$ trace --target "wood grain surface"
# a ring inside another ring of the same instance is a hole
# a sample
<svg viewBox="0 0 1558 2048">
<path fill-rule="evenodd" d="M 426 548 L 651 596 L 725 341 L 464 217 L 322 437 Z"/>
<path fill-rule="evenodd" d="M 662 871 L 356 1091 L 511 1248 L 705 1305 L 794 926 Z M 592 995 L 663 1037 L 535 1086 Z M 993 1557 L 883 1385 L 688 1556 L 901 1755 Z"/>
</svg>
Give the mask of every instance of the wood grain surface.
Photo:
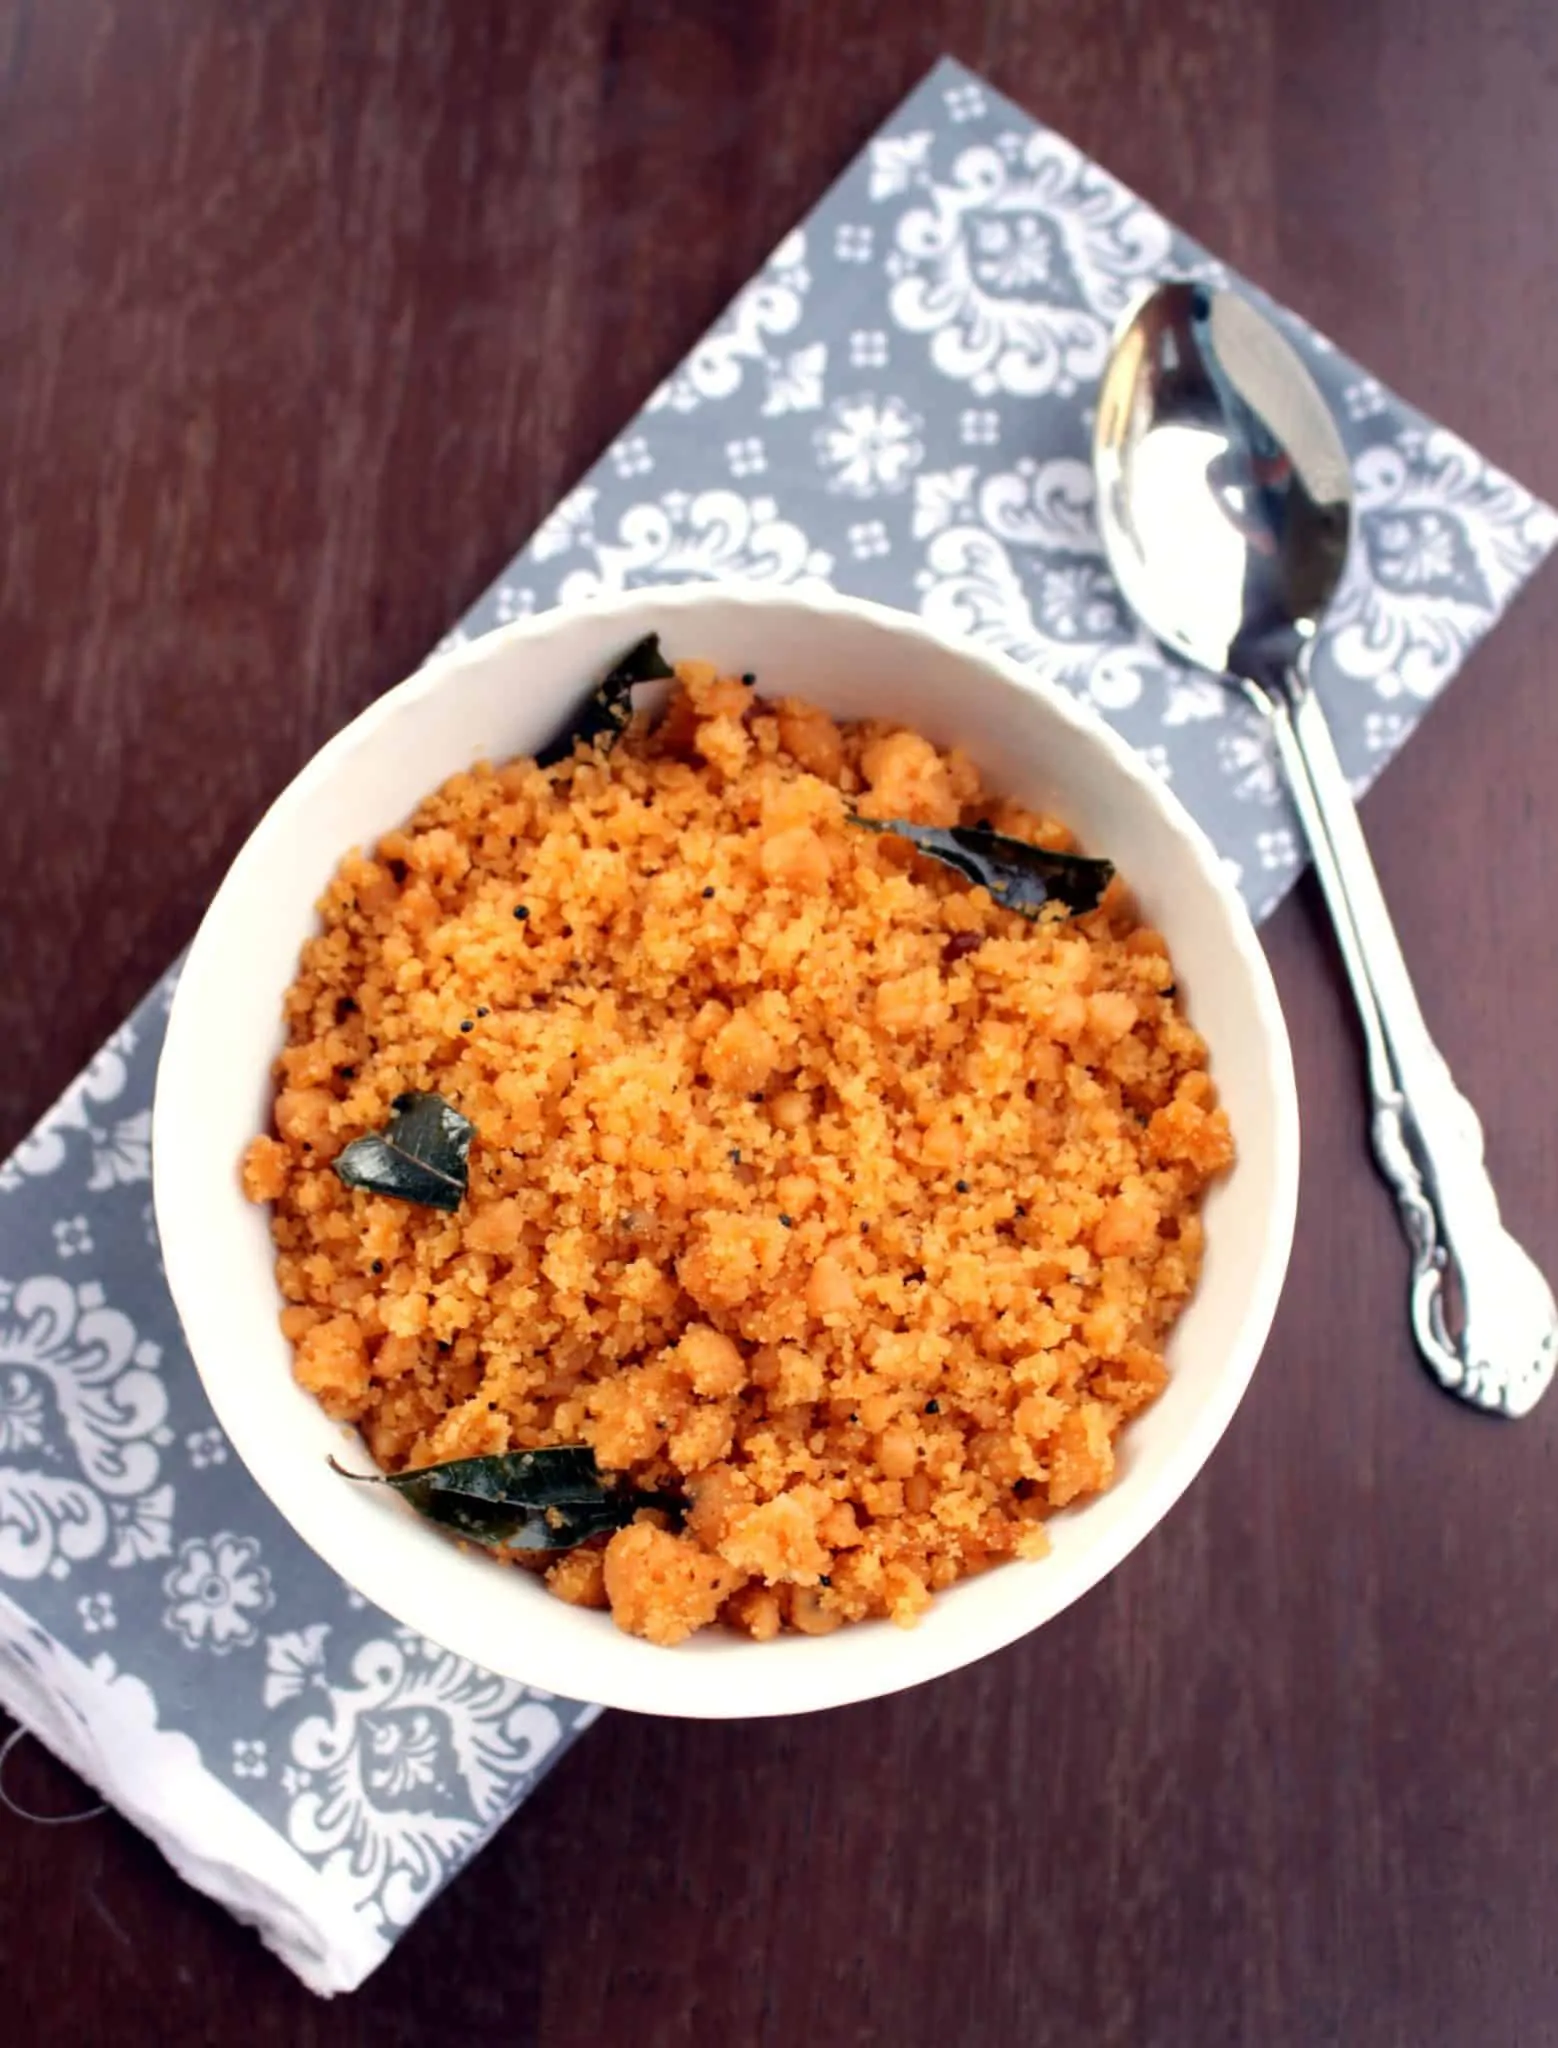
<svg viewBox="0 0 1558 2048">
<path fill-rule="evenodd" d="M 939 52 L 971 63 L 1538 490 L 1557 498 L 1558 11 L 1543 0 L 609 0 L 0 0 L 0 1153 L 16 1139 L 181 944 L 256 814 L 321 740 L 424 653 Z M 1280 1321 L 1254 1388 L 1208 1472 L 1160 1530 L 1104 1586 L 1025 1644 L 922 1692 L 813 1719 L 720 1727 L 607 1717 L 354 1998 L 322 2005 L 116 1817 L 52 1833 L 0 1820 L 0 1986 L 18 2038 L 48 2042 L 655 2044 L 1151 2044 L 1151 2048 L 1493 2048 L 1558 2041 L 1558 1402 L 1516 1427 L 1480 1421 L 1432 1392 L 1408 1348 L 1397 1222 L 1364 1157 L 1356 1041 L 1310 890 L 1267 928 L 1297 1051 L 1307 1147 L 1298 1243 Z M 1434 1028 L 1484 1117 L 1507 1214 L 1551 1269 L 1558 1261 L 1554 1078 L 1558 572 L 1537 581 L 1370 800 L 1365 816 Z M 68 1801 L 66 1774 L 35 1754 L 14 1768 L 18 1791 Z"/>
</svg>

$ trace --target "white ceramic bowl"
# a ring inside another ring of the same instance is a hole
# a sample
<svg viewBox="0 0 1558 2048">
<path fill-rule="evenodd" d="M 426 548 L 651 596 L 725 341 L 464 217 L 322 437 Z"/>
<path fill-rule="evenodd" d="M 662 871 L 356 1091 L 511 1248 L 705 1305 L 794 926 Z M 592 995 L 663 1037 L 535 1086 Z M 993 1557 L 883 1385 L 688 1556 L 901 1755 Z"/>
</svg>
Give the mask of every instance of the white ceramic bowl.
<svg viewBox="0 0 1558 2048">
<path fill-rule="evenodd" d="M 1210 1454 L 1244 1392 L 1270 1327 L 1289 1255 L 1298 1177 L 1298 1120 L 1290 1051 L 1274 987 L 1250 922 L 1207 839 L 1170 793 L 1101 721 L 998 656 L 939 636 L 908 615 L 830 594 L 720 584 L 643 590 L 525 620 L 473 643 L 394 688 L 329 743 L 278 798 L 239 854 L 200 928 L 177 990 L 158 1077 L 154 1133 L 156 1211 L 170 1285 L 215 1414 L 259 1485 L 309 1545 L 347 1581 L 406 1625 L 486 1667 L 556 1693 L 650 1712 L 735 1718 L 815 1709 L 882 1695 L 957 1668 L 1044 1623 L 1116 1566 L 1165 1514 Z M 346 1485 L 326 1464 L 343 1433 L 295 1383 L 280 1328 L 267 1215 L 240 1194 L 238 1161 L 252 1134 L 266 1127 L 282 1000 L 324 884 L 344 852 L 400 822 L 440 780 L 474 761 L 538 749 L 622 648 L 658 629 L 669 654 L 757 672 L 764 692 L 803 694 L 843 716 L 888 715 L 969 750 L 997 788 L 1065 816 L 1088 848 L 1109 853 L 1169 941 L 1191 1016 L 1210 1043 L 1213 1071 L 1237 1135 L 1238 1165 L 1207 1201 L 1205 1272 L 1170 1344 L 1171 1382 L 1160 1400 L 1122 1434 L 1118 1479 L 1107 1495 L 1053 1518 L 1048 1558 L 1010 1564 L 943 1593 L 910 1632 L 883 1621 L 758 1645 L 714 1629 L 671 1651 L 621 1633 L 606 1615 L 564 1605 L 527 1576 L 456 1548 L 385 1491 Z"/>
</svg>

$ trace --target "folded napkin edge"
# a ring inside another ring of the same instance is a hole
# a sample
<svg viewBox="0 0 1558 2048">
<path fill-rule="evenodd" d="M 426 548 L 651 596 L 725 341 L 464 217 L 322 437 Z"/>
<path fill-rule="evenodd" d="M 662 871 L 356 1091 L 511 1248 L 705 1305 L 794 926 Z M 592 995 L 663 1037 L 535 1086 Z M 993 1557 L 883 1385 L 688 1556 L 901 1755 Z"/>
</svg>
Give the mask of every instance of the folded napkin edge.
<svg viewBox="0 0 1558 2048">
<path fill-rule="evenodd" d="M 158 1726 L 155 1699 L 143 1681 L 115 1670 L 106 1654 L 87 1666 L 56 1641 L 0 1590 L 0 1706 L 152 1841 L 181 1877 L 251 1927 L 310 1990 L 325 1997 L 356 1989 L 389 1953 L 390 1942 L 265 1820 L 206 1768 L 189 1737 Z"/>
</svg>

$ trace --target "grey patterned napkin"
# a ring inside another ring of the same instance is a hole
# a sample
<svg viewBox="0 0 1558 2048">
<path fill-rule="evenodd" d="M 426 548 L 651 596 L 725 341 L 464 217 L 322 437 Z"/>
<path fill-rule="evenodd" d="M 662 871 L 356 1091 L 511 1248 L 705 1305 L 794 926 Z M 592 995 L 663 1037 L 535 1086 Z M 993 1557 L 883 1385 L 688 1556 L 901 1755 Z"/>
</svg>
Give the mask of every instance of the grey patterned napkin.
<svg viewBox="0 0 1558 2048">
<path fill-rule="evenodd" d="M 247 1919 L 315 1990 L 354 1987 L 595 1713 L 499 1679 L 400 1629 L 347 1590 L 285 1527 L 239 1468 L 204 1400 L 164 1288 L 149 1197 L 149 1101 L 172 978 L 143 1004 L 0 1172 L 0 1700 L 156 1840 L 180 1871 Z M 1272 908 L 1299 868 L 1295 829 L 1257 721 L 1227 691 L 1172 664 L 1126 621 L 1094 536 L 1087 455 L 1092 396 L 1114 317 L 1140 284 L 1166 272 L 1225 279 L 1222 267 L 1089 161 L 953 63 L 939 65 L 459 625 L 457 641 L 520 613 L 643 581 L 744 575 L 781 583 L 817 576 L 983 639 L 1095 703 L 1175 786 L 1218 843 L 1258 916 Z M 1558 537 L 1552 511 L 1395 397 L 1293 317 L 1276 309 L 1342 416 L 1359 483 L 1361 547 L 1317 664 L 1345 763 L 1361 787 L 1395 750 Z"/>
</svg>

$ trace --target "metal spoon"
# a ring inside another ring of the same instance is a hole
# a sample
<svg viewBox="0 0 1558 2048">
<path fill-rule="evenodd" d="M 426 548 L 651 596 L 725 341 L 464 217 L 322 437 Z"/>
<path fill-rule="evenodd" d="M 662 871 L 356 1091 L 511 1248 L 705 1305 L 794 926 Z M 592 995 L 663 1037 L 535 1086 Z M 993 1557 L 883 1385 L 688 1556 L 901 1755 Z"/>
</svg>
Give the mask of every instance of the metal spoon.
<svg viewBox="0 0 1558 2048">
<path fill-rule="evenodd" d="M 1240 689 L 1269 719 L 1330 910 L 1365 1033 L 1375 1158 L 1396 1196 L 1412 1252 L 1411 1321 L 1424 1360 L 1447 1391 L 1473 1405 L 1513 1417 L 1530 1412 L 1558 1367 L 1558 1306 L 1542 1273 L 1501 1224 L 1478 1121 L 1428 1034 L 1322 708 L 1308 681 L 1309 653 L 1347 562 L 1353 492 L 1346 454 L 1327 404 L 1298 355 L 1257 310 L 1234 293 L 1184 281 L 1159 285 L 1124 318 L 1102 381 L 1093 449 L 1099 519 L 1107 557 L 1128 603 L 1167 647 Z"/>
</svg>

